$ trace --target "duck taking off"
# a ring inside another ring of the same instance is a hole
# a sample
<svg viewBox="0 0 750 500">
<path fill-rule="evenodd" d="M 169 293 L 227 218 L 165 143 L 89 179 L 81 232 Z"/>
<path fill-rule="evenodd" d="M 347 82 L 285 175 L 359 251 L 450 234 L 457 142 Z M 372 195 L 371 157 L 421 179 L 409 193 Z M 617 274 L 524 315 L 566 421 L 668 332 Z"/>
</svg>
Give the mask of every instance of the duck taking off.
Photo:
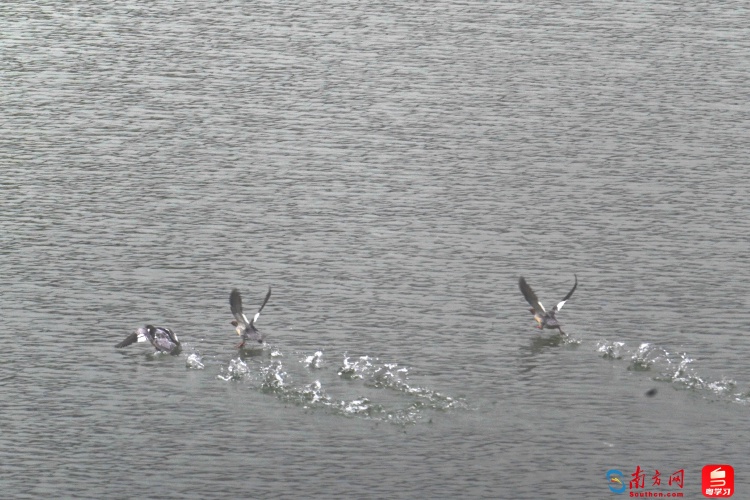
<svg viewBox="0 0 750 500">
<path fill-rule="evenodd" d="M 566 302 L 572 295 L 576 289 L 577 285 L 577 275 L 574 274 L 575 279 L 575 283 L 573 287 L 563 300 L 553 307 L 550 311 L 546 311 L 544 307 L 538 299 L 535 293 L 527 283 L 524 277 L 520 277 L 519 282 L 519 287 L 526 300 L 532 306 L 529 310 L 534 316 L 534 318 L 537 322 L 537 328 L 542 329 L 557 329 L 561 334 L 566 335 L 556 317 L 556 313 L 563 307 Z"/>
<path fill-rule="evenodd" d="M 271 296 L 271 288 L 270 285 L 268 291 L 262 304 L 250 322 L 243 312 L 241 295 L 238 289 L 233 289 L 229 299 L 231 311 L 235 319 L 231 323 L 236 329 L 237 334 L 243 339 L 236 347 L 242 349 L 248 340 L 254 341 L 262 344 L 264 337 L 254 326 L 259 317 L 261 312 Z"/>
<path fill-rule="evenodd" d="M 181 347 L 179 339 L 169 328 L 157 327 L 148 324 L 144 327 L 139 328 L 124 340 L 115 346 L 117 348 L 122 348 L 138 342 L 150 342 L 157 351 L 172 354 L 179 354 Z"/>
</svg>

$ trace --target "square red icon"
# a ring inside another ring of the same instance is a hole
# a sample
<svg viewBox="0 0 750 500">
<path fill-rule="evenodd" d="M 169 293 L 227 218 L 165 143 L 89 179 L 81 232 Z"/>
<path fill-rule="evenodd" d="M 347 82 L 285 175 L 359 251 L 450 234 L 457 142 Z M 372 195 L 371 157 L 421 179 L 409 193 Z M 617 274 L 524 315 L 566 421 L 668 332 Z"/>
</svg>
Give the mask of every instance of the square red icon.
<svg viewBox="0 0 750 500">
<path fill-rule="evenodd" d="M 731 497 L 734 493 L 734 470 L 732 466 L 723 464 L 713 464 L 704 466 L 702 470 L 702 492 L 705 497 L 714 498 L 726 498 Z"/>
</svg>

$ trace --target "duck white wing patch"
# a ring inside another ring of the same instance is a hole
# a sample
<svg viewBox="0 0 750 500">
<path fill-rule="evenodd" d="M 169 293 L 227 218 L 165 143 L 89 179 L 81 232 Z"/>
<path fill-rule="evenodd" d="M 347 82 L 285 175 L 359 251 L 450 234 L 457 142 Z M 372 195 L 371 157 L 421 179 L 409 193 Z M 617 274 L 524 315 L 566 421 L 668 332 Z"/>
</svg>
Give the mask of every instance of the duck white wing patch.
<svg viewBox="0 0 750 500">
<path fill-rule="evenodd" d="M 268 301 L 271 295 L 271 288 L 270 285 L 267 293 L 262 304 L 255 315 L 251 324 L 251 325 L 255 323 L 258 319 L 260 315 L 260 314 Z"/>
<path fill-rule="evenodd" d="M 138 343 L 145 342 L 149 342 L 149 340 L 143 333 L 139 332 L 138 331 L 137 337 L 137 341 Z"/>
<path fill-rule="evenodd" d="M 528 284 L 522 275 L 519 279 L 519 287 L 525 299 L 534 310 L 537 313 L 542 312 L 542 313 L 546 312 L 543 306 L 539 301 L 538 298 L 533 290 Z"/>
<path fill-rule="evenodd" d="M 563 299 L 562 301 L 557 304 L 555 308 L 559 311 L 564 305 L 568 299 L 570 299 L 576 289 L 578 284 L 577 280 L 577 276 L 578 275 L 574 274 L 575 282 L 573 287 Z"/>
<path fill-rule="evenodd" d="M 240 292 L 236 289 L 232 289 L 230 296 L 230 305 L 231 311 L 237 322 L 241 322 L 245 325 L 250 324 L 243 312 L 242 301 Z"/>
</svg>

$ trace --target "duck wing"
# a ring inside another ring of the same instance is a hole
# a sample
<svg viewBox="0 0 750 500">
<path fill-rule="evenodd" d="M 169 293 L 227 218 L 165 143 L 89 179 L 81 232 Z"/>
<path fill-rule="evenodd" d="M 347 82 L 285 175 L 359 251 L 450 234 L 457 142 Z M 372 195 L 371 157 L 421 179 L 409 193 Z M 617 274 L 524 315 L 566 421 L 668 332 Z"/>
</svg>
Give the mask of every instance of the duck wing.
<svg viewBox="0 0 750 500">
<path fill-rule="evenodd" d="M 254 316 L 252 322 L 249 324 L 253 325 L 257 321 L 259 317 L 261 312 L 265 306 L 269 299 L 271 295 L 271 288 L 269 285 L 269 288 L 264 300 L 258 311 Z"/>
<path fill-rule="evenodd" d="M 117 348 L 123 348 L 133 344 L 134 343 L 138 342 L 138 332 L 133 332 L 121 342 L 114 346 Z"/>
<path fill-rule="evenodd" d="M 236 289 L 233 289 L 230 295 L 230 299 L 229 299 L 231 311 L 237 322 L 246 325 L 250 324 L 247 318 L 243 313 L 242 301 L 240 292 Z"/>
<path fill-rule="evenodd" d="M 578 282 L 577 281 L 577 276 L 578 275 L 574 274 L 575 279 L 575 283 L 573 287 L 568 294 L 564 297 L 562 301 L 560 302 L 555 306 L 555 310 L 558 311 L 563 307 L 566 302 L 573 294 L 577 287 Z"/>
<path fill-rule="evenodd" d="M 119 348 L 123 348 L 138 342 L 145 342 L 149 341 L 149 340 L 144 333 L 145 328 L 139 328 L 139 329 L 127 336 L 122 342 L 119 343 L 114 347 Z"/>
<path fill-rule="evenodd" d="M 539 301 L 535 293 L 531 287 L 527 283 L 524 277 L 520 277 L 519 282 L 519 287 L 526 300 L 531 306 L 535 311 L 535 313 L 539 313 L 544 314 L 546 311 L 543 306 Z"/>
</svg>

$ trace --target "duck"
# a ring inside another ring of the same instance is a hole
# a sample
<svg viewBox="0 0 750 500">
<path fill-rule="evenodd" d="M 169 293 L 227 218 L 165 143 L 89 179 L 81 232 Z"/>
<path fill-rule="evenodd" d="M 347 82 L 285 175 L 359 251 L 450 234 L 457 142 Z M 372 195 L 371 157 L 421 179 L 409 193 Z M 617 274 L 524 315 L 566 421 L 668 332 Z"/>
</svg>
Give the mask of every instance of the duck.
<svg viewBox="0 0 750 500">
<path fill-rule="evenodd" d="M 150 342 L 157 351 L 172 354 L 178 354 L 181 349 L 181 344 L 176 334 L 170 328 L 158 327 L 148 324 L 143 327 L 138 328 L 135 332 L 132 333 L 124 340 L 115 346 L 117 348 L 123 348 L 138 342 Z"/>
<path fill-rule="evenodd" d="M 568 294 L 557 304 L 551 310 L 547 311 L 538 299 L 534 291 L 528 284 L 522 275 L 519 280 L 519 287 L 525 299 L 532 307 L 528 310 L 533 314 L 537 324 L 537 328 L 542 329 L 557 329 L 561 335 L 567 335 L 562 329 L 556 315 L 573 294 L 577 287 L 578 283 L 576 274 L 574 274 L 575 284 Z"/>
<path fill-rule="evenodd" d="M 259 317 L 261 312 L 271 296 L 271 287 L 269 286 L 268 291 L 259 309 L 250 322 L 243 312 L 242 301 L 240 292 L 236 288 L 231 291 L 229 300 L 231 312 L 235 318 L 231 323 L 235 328 L 238 335 L 242 338 L 241 342 L 236 345 L 237 348 L 242 349 L 248 340 L 263 344 L 265 336 L 258 331 L 255 324 Z"/>
</svg>

